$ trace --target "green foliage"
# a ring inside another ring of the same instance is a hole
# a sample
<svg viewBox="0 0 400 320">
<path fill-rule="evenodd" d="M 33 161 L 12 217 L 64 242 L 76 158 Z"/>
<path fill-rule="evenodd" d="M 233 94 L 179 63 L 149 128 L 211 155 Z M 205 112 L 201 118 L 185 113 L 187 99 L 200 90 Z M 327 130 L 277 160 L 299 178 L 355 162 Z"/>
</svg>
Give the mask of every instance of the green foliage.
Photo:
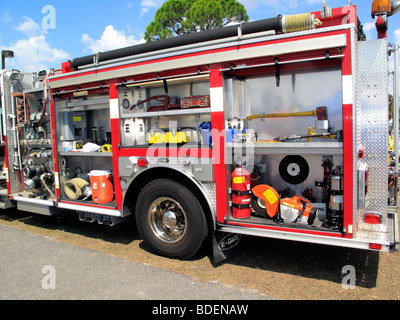
<svg viewBox="0 0 400 320">
<path fill-rule="evenodd" d="M 180 35 L 209 30 L 222 27 L 232 22 L 248 21 L 249 17 L 244 6 L 235 0 L 167 0 L 157 11 L 155 15 L 154 21 L 150 23 L 146 29 L 145 38 L 147 42 L 154 41 Z"/>
<path fill-rule="evenodd" d="M 393 95 L 389 94 L 388 100 L 389 104 L 389 119 L 393 119 L 394 113 L 394 100 Z"/>
</svg>

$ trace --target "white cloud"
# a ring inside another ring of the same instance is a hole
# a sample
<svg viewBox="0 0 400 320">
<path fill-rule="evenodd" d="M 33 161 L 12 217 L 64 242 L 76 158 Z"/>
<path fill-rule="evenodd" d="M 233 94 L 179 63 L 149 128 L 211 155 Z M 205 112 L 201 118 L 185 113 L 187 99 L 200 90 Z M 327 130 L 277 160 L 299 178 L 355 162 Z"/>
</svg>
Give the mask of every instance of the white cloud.
<svg viewBox="0 0 400 320">
<path fill-rule="evenodd" d="M 87 34 L 82 34 L 82 43 L 86 45 L 87 49 L 93 53 L 103 52 L 115 49 L 129 46 L 141 43 L 144 43 L 144 39 L 142 38 L 138 40 L 133 36 L 129 36 L 125 35 L 125 31 L 123 30 L 119 31 L 115 29 L 112 25 L 108 25 L 105 29 L 103 33 L 100 38 L 96 40 L 92 38 Z"/>
<path fill-rule="evenodd" d="M 27 39 L 21 39 L 10 45 L 8 48 L 14 52 L 14 59 L 10 59 L 7 66 L 23 71 L 37 71 L 45 69 L 49 70 L 50 67 L 58 68 L 62 62 L 67 60 L 70 58 L 69 54 L 62 50 L 56 48 L 52 48 L 48 43 L 44 35 L 37 36 L 33 36 Z"/>
<path fill-rule="evenodd" d="M 279 3 L 279 0 L 239 0 L 237 1 L 244 5 L 247 11 L 255 9 L 261 6 L 261 5 L 265 5 L 274 6 Z"/>
<path fill-rule="evenodd" d="M 242 4 L 243 4 L 247 11 L 263 10 L 270 15 L 278 14 L 292 14 L 298 7 L 306 2 L 308 4 L 312 4 L 322 2 L 321 0 L 309 0 L 305 1 L 295 0 L 237 0 Z M 271 8 L 263 8 L 266 6 Z"/>
<path fill-rule="evenodd" d="M 376 27 L 374 22 L 368 22 L 363 25 L 363 30 L 368 40 L 375 39 L 377 34 L 376 31 Z"/>
<path fill-rule="evenodd" d="M 146 13 L 151 9 L 157 9 L 161 7 L 164 2 L 164 0 L 142 0 L 141 3 L 142 8 L 141 10 L 141 14 L 139 15 L 143 16 Z"/>
<path fill-rule="evenodd" d="M 5 12 L 4 16 L 2 17 L 2 21 L 3 23 L 7 23 L 12 22 L 12 19 L 9 12 L 7 12 L 9 11 Z"/>
<path fill-rule="evenodd" d="M 47 31 L 46 30 L 42 30 L 38 23 L 26 16 L 24 16 L 22 22 L 17 26 L 13 28 L 15 29 L 22 32 L 28 36 L 34 36 L 47 33 Z"/>
<path fill-rule="evenodd" d="M 27 37 L 11 43 L 6 47 L 14 52 L 14 58 L 7 61 L 7 68 L 14 68 L 23 71 L 30 72 L 53 68 L 58 68 L 62 62 L 70 58 L 69 54 L 63 50 L 51 47 L 46 38 L 47 30 L 43 30 L 39 24 L 29 17 L 24 16 L 19 23 L 14 29 L 23 33 Z"/>
<path fill-rule="evenodd" d="M 399 45 L 400 45 L 400 29 L 398 29 L 394 31 L 395 39 L 395 43 Z"/>
</svg>

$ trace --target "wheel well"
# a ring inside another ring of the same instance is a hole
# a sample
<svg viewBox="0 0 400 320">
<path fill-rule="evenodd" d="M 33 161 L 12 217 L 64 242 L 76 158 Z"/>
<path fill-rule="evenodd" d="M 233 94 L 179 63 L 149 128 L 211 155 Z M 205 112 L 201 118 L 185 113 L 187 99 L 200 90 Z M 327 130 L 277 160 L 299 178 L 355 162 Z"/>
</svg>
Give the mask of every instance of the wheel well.
<svg viewBox="0 0 400 320">
<path fill-rule="evenodd" d="M 180 183 L 186 186 L 195 195 L 199 202 L 206 216 L 207 223 L 211 231 L 215 229 L 215 223 L 213 218 L 211 209 L 208 204 L 208 202 L 204 195 L 197 185 L 189 178 L 182 173 L 176 170 L 170 168 L 160 167 L 157 168 L 151 168 L 145 171 L 140 174 L 133 180 L 129 186 L 124 198 L 124 211 L 126 206 L 134 216 L 135 212 L 135 208 L 138 197 L 142 189 L 149 183 L 154 180 L 162 178 L 170 179 Z"/>
</svg>

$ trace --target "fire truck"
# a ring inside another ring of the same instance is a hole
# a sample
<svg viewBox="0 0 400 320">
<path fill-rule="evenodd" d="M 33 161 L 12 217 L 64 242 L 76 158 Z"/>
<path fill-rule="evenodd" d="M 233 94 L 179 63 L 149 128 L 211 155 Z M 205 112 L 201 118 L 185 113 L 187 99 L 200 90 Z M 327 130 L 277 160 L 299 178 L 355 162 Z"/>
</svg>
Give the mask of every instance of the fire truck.
<svg viewBox="0 0 400 320">
<path fill-rule="evenodd" d="M 214 258 L 218 261 L 227 257 L 242 237 L 247 235 L 361 249 L 394 252 L 398 247 L 397 193 L 398 151 L 398 91 L 395 95 L 394 131 L 396 163 L 392 171 L 388 170 L 388 54 L 397 54 L 398 46 L 388 45 L 386 36 L 389 17 L 399 10 L 399 2 L 374 0 L 371 11 L 379 33 L 376 40 L 366 40 L 354 4 L 332 9 L 324 1 L 322 11 L 290 16 L 281 16 L 99 53 L 74 59 L 49 72 L 34 73 L 9 70 L 1 70 L 1 91 L 3 138 L 5 146 L 4 187 L 1 193 L 1 206 L 44 215 L 78 214 L 80 220 L 112 226 L 133 218 L 144 242 L 158 254 L 179 259 L 190 259 L 207 243 L 212 243 Z M 389 190 L 389 175 L 394 181 L 394 193 Z M 394 88 L 398 90 L 398 73 L 394 75 Z"/>
</svg>

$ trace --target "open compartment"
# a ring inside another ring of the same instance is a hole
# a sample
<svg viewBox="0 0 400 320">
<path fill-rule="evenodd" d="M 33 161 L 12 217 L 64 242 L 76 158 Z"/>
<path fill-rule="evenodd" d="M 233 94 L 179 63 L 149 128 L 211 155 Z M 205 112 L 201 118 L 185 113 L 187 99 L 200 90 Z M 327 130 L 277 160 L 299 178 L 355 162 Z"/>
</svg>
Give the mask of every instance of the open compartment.
<svg viewBox="0 0 400 320">
<path fill-rule="evenodd" d="M 226 72 L 224 84 L 225 94 L 225 120 L 226 138 L 227 182 L 230 192 L 228 196 L 228 221 L 241 221 L 254 224 L 314 229 L 330 231 L 339 231 L 343 225 L 343 137 L 341 66 L 320 63 L 311 68 L 300 65 L 279 69 L 279 73 L 275 68 L 261 68 Z"/>
<path fill-rule="evenodd" d="M 55 104 L 56 132 L 61 133 L 56 137 L 57 143 L 57 155 L 60 185 L 60 200 L 96 204 L 115 207 L 113 182 L 112 151 L 111 144 L 112 142 L 108 91 L 102 94 L 84 95 L 79 97 L 55 98 Z M 93 174 L 103 173 L 104 183 L 93 183 Z M 100 198 L 96 195 L 101 192 Z"/>
<path fill-rule="evenodd" d="M 211 127 L 210 104 L 210 87 L 208 74 L 195 76 L 166 79 L 154 81 L 140 82 L 119 86 L 119 100 L 121 120 L 120 127 L 122 147 L 147 147 L 153 145 L 182 145 L 200 147 L 209 147 L 209 140 L 200 134 L 202 129 Z"/>
</svg>

